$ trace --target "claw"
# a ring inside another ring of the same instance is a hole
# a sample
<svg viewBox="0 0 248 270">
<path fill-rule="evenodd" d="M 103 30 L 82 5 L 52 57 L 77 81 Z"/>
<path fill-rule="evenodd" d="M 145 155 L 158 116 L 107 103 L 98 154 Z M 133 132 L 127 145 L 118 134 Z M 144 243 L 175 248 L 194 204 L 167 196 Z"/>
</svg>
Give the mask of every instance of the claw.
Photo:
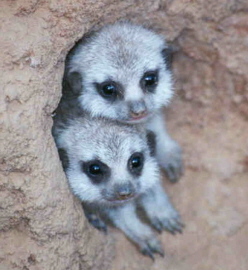
<svg viewBox="0 0 248 270">
<path fill-rule="evenodd" d="M 151 247 L 153 246 L 149 246 L 153 253 L 157 253 L 158 254 L 162 257 L 164 257 L 164 252 L 160 246 L 154 247 L 155 246 Z"/>
<path fill-rule="evenodd" d="M 175 229 L 171 224 L 168 219 L 167 221 L 163 223 L 164 229 L 170 233 L 174 235 L 176 234 Z"/>
<path fill-rule="evenodd" d="M 153 226 L 160 234 L 163 230 L 163 226 L 159 220 L 159 218 L 158 220 L 157 218 L 153 220 L 152 223 Z"/>
<path fill-rule="evenodd" d="M 162 257 L 164 257 L 165 256 L 164 251 L 161 250 L 161 251 L 156 252 Z"/>
<path fill-rule="evenodd" d="M 176 233 L 174 230 L 167 227 L 166 229 L 165 227 L 165 230 L 173 235 L 177 234 Z"/>
<path fill-rule="evenodd" d="M 181 222 L 177 221 L 174 225 L 174 229 L 181 234 L 183 233 L 183 227 L 185 227 L 181 225 L 183 225 Z"/>
<path fill-rule="evenodd" d="M 141 248 L 141 253 L 146 256 L 149 256 L 154 262 L 155 260 L 154 255 L 153 254 L 149 247 L 148 246 L 146 247 L 142 249 Z"/>
<path fill-rule="evenodd" d="M 183 231 L 182 230 L 180 227 L 175 227 L 175 231 L 181 234 L 182 234 Z"/>
<path fill-rule="evenodd" d="M 149 256 L 153 261 L 155 260 L 154 253 L 156 253 L 160 255 L 162 257 L 164 257 L 164 252 L 161 246 L 160 242 L 155 239 L 151 239 L 146 242 L 146 243 L 141 249 L 141 253 L 144 255 Z"/>
</svg>

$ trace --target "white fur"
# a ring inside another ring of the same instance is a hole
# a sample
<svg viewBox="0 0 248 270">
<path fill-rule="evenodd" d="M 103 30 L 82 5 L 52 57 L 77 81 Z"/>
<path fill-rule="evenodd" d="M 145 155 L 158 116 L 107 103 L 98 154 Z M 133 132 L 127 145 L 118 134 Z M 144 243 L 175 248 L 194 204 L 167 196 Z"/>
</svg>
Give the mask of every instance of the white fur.
<svg viewBox="0 0 248 270">
<path fill-rule="evenodd" d="M 141 222 L 136 213 L 136 208 L 134 204 L 129 203 L 119 208 L 115 208 L 111 209 L 106 213 L 113 222 L 116 227 L 123 231 L 130 240 L 136 243 L 139 247 L 141 251 L 150 250 L 150 249 L 154 252 L 163 253 L 161 245 L 156 236 L 153 232 L 150 227 L 145 224 Z"/>
<path fill-rule="evenodd" d="M 141 196 L 140 200 L 141 206 L 145 211 L 152 224 L 154 220 L 158 221 L 159 220 L 164 227 L 168 226 L 169 223 L 173 224 L 181 221 L 178 213 L 172 205 L 167 195 L 164 191 L 161 185 L 161 183 L 156 183 L 149 192 L 148 192 L 142 196 Z M 163 209 L 163 211 L 160 210 Z"/>
<path fill-rule="evenodd" d="M 82 76 L 82 92 L 79 99 L 83 109 L 95 116 L 105 116 L 103 117 L 119 120 L 124 120 L 128 121 L 130 117 L 130 113 L 127 105 L 127 101 L 134 100 L 144 100 L 149 113 L 152 113 L 168 103 L 172 96 L 172 79 L 171 72 L 167 69 L 162 56 L 162 50 L 168 46 L 161 36 L 143 27 L 127 23 L 117 23 L 105 27 L 88 40 L 79 45 L 71 57 L 68 64 L 68 76 L 73 72 L 79 72 Z M 108 79 L 119 82 L 124 88 L 124 100 L 116 103 L 109 106 L 109 102 L 98 94 L 93 83 L 101 83 Z M 159 69 L 159 81 L 156 90 L 156 94 L 148 94 L 143 92 L 139 84 L 144 72 L 150 71 Z"/>
<path fill-rule="evenodd" d="M 82 116 L 67 115 L 67 121 L 63 124 L 59 114 L 56 114 L 54 121 L 53 133 L 58 148 L 66 151 L 69 162 L 69 166 L 65 169 L 69 184 L 73 192 L 83 203 L 86 207 L 86 216 L 94 221 L 93 225 L 100 229 L 107 227 L 100 217 L 111 220 L 113 224 L 124 232 L 129 239 L 136 243 L 142 252 L 152 258 L 154 253 L 164 254 L 163 253 L 160 243 L 150 228 L 139 219 L 136 213 L 137 204 L 141 205 L 145 211 L 152 225 L 156 228 L 168 229 L 172 232 L 181 230 L 180 218 L 178 214 L 171 204 L 167 196 L 162 189 L 160 183 L 159 169 L 155 158 L 151 155 L 146 136 L 142 126 L 121 124 L 117 122 L 112 122 L 102 118 L 93 118 L 86 114 Z M 94 183 L 82 169 L 82 162 L 86 162 L 95 159 L 99 160 L 107 165 L 111 170 L 111 174 L 101 183 Z M 103 191 L 109 192 L 115 189 L 116 185 L 123 185 L 131 183 L 135 193 L 135 197 L 119 203 L 110 201 Z M 142 152 L 144 156 L 144 165 L 140 175 L 133 175 L 128 169 L 128 161 L 131 155 L 137 152 Z"/>
<path fill-rule="evenodd" d="M 67 71 L 64 78 L 70 77 L 71 72 L 78 72 L 82 78 L 82 87 L 78 97 L 82 110 L 86 111 L 95 117 L 101 117 L 131 124 L 135 124 L 142 123 L 155 133 L 158 138 L 157 153 L 158 161 L 161 167 L 168 171 L 168 175 L 171 180 L 175 181 L 180 177 L 182 170 L 182 162 L 180 146 L 169 136 L 165 129 L 161 111 L 160 109 L 168 104 L 173 94 L 172 75 L 166 64 L 162 54 L 162 50 L 168 47 L 163 37 L 141 26 L 121 22 L 106 26 L 89 38 L 80 43 L 75 50 L 70 56 L 67 65 Z M 111 102 L 100 95 L 96 89 L 95 83 L 101 83 L 107 80 L 112 80 L 122 85 L 123 91 L 123 98 Z M 145 91 L 141 88 L 140 81 L 145 72 L 158 70 L 158 83 L 154 93 L 150 93 Z M 138 102 L 143 101 L 148 115 L 142 119 L 134 119 L 128 102 Z"/>
<path fill-rule="evenodd" d="M 107 188 L 111 188 L 116 184 L 126 182 L 132 182 L 137 189 L 137 195 L 144 193 L 154 185 L 159 179 L 159 173 L 157 164 L 154 158 L 149 155 L 149 150 L 147 145 L 146 138 L 140 130 L 134 127 L 107 121 L 103 119 L 93 118 L 86 116 L 72 119 L 66 128 L 60 131 L 60 135 L 56 137 L 57 147 L 62 148 L 67 152 L 69 159 L 70 166 L 66 171 L 69 183 L 73 191 L 82 201 L 89 202 L 105 202 L 101 194 L 101 189 L 106 187 L 102 185 L 93 184 L 89 178 L 83 173 L 80 165 L 80 161 L 88 161 L 96 158 L 107 165 L 111 170 L 111 179 L 105 184 Z M 131 155 L 136 152 L 143 152 L 145 156 L 145 163 L 140 176 L 136 177 L 132 176 L 127 169 L 127 163 Z"/>
<path fill-rule="evenodd" d="M 72 116 L 70 121 L 61 125 L 59 117 L 55 117 L 55 124 L 53 130 L 57 146 L 66 150 L 69 158 L 69 166 L 66 170 L 68 181 L 74 194 L 80 198 L 85 204 L 89 204 L 97 214 L 107 217 L 133 241 L 137 244 L 144 253 L 150 256 L 155 252 L 162 254 L 161 246 L 149 227 L 141 222 L 136 214 L 136 203 L 140 203 L 144 209 L 152 225 L 157 229 L 157 220 L 161 221 L 165 229 L 180 231 L 180 218 L 169 201 L 166 194 L 161 190 L 157 161 L 150 154 L 146 139 L 146 128 L 154 131 L 157 138 L 157 158 L 161 166 L 167 169 L 171 167 L 171 161 L 180 164 L 180 148 L 168 135 L 164 126 L 160 109 L 168 103 L 173 94 L 172 83 L 172 76 L 166 65 L 162 56 L 162 51 L 167 45 L 161 36 L 140 26 L 124 23 L 118 23 L 105 27 L 95 35 L 80 44 L 69 58 L 66 69 L 65 80 L 69 79 L 71 72 L 78 72 L 82 77 L 80 94 L 78 98 L 82 112 L 88 112 L 82 117 Z M 107 182 L 95 184 L 83 171 L 79 162 L 95 159 L 96 157 L 111 168 L 111 174 Z M 124 184 L 131 182 L 135 190 L 136 197 L 132 200 L 119 205 L 110 202 L 103 194 L 103 190 L 111 191 L 116 184 Z M 100 84 L 107 80 L 112 80 L 121 84 L 123 88 L 123 97 L 111 103 L 100 95 L 96 88 L 96 83 Z M 127 168 L 127 161 L 134 152 L 140 152 L 144 153 L 145 162 L 141 175 L 137 176 L 131 175 Z M 155 93 L 148 93 L 141 89 L 140 81 L 145 72 L 158 70 L 159 78 Z M 133 121 L 129 103 L 143 101 L 148 114 L 146 119 Z"/>
</svg>

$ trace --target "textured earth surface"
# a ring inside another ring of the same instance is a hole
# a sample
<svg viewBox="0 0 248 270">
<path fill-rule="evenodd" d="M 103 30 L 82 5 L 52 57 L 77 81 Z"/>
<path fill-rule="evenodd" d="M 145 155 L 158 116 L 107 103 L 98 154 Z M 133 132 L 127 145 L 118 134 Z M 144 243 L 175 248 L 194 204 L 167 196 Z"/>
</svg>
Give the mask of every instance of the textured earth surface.
<svg viewBox="0 0 248 270">
<path fill-rule="evenodd" d="M 248 77 L 248 0 L 203 1 L 181 0 L 125 1 L 103 0 L 99 1 L 47 0 L 2 0 L 0 4 L 0 59 L 1 81 L 0 114 L 0 270 L 73 269 L 151 270 L 160 269 L 179 270 L 248 270 L 247 248 L 248 222 Z M 185 173 L 179 184 L 171 184 L 164 178 L 164 185 L 176 207 L 181 214 L 186 225 L 183 235 L 174 236 L 164 233 L 160 236 L 166 253 L 164 258 L 157 256 L 155 262 L 140 255 L 134 246 L 120 233 L 113 229 L 107 237 L 91 228 L 83 217 L 80 202 L 71 195 L 61 167 L 51 134 L 52 119 L 51 114 L 56 107 L 61 94 L 61 82 L 65 56 L 76 40 L 95 25 L 103 25 L 121 18 L 128 19 L 150 26 L 165 35 L 176 51 L 173 65 L 176 93 L 173 102 L 165 112 L 170 132 L 182 146 L 184 151 Z"/>
</svg>

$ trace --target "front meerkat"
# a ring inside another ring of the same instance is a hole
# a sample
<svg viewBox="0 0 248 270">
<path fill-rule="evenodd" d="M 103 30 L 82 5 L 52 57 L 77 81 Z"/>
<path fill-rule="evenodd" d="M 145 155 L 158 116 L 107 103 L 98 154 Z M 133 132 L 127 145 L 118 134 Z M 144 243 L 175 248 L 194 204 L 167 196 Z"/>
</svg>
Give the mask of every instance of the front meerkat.
<svg viewBox="0 0 248 270">
<path fill-rule="evenodd" d="M 103 27 L 100 31 L 93 33 L 87 37 L 83 38 L 71 52 L 68 57 L 66 63 L 63 85 L 63 99 L 69 101 L 72 107 L 77 106 L 91 114 L 91 116 L 103 117 L 125 123 L 137 125 L 141 123 L 156 134 L 157 146 L 157 160 L 161 167 L 166 171 L 169 178 L 172 182 L 176 182 L 182 173 L 182 166 L 181 147 L 167 134 L 161 109 L 169 102 L 173 94 L 172 77 L 169 60 L 170 56 L 168 47 L 163 37 L 144 27 L 125 22 L 120 22 Z M 77 99 L 77 104 L 72 103 Z"/>
<path fill-rule="evenodd" d="M 181 232 L 182 226 L 179 215 L 170 202 L 160 183 L 159 170 L 156 159 L 154 158 L 153 137 L 152 133 L 141 132 L 142 126 L 122 124 L 115 121 L 110 121 L 103 118 L 93 118 L 86 113 L 64 115 L 59 109 L 54 118 L 53 134 L 69 184 L 74 194 L 82 201 L 86 216 L 91 224 L 97 229 L 106 231 L 106 220 L 110 221 L 115 226 L 124 232 L 129 239 L 137 244 L 142 253 L 153 258 L 154 253 L 164 254 L 160 243 L 149 226 L 141 221 L 135 212 L 138 205 L 142 207 L 148 219 L 153 227 L 160 231 L 164 229 L 172 233 Z"/>
</svg>

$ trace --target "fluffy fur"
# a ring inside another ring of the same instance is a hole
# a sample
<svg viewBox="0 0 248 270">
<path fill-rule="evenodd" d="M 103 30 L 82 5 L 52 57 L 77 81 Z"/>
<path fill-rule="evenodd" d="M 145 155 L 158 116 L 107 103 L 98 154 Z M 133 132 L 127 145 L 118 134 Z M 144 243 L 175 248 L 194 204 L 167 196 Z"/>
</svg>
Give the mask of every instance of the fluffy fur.
<svg viewBox="0 0 248 270">
<path fill-rule="evenodd" d="M 91 224 L 98 229 L 106 231 L 106 220 L 110 221 L 113 225 L 122 230 L 130 240 L 137 244 L 143 254 L 153 257 L 153 253 L 158 253 L 162 255 L 163 251 L 159 242 L 151 228 L 140 220 L 136 212 L 138 206 L 142 208 L 151 224 L 156 229 L 160 231 L 164 229 L 173 233 L 181 232 L 183 226 L 177 212 L 173 207 L 161 186 L 159 176 L 159 171 L 156 159 L 154 158 L 153 141 L 150 133 L 146 135 L 142 125 L 129 125 L 107 120 L 103 118 L 93 118 L 86 113 L 78 113 L 72 110 L 67 115 L 63 109 L 63 104 L 60 104 L 60 108 L 54 118 L 53 135 L 55 139 L 69 184 L 73 192 L 83 203 L 85 214 Z M 96 182 L 92 179 L 84 165 L 92 161 L 96 162 L 100 162 L 109 168 L 108 171 L 101 181 Z M 142 153 L 143 157 L 142 169 L 137 172 L 130 171 L 130 157 Z"/>
<path fill-rule="evenodd" d="M 94 32 L 83 38 L 71 52 L 68 57 L 66 64 L 63 87 L 63 92 L 64 98 L 68 100 L 73 96 L 77 102 L 76 106 L 80 106 L 82 110 L 86 111 L 93 117 L 102 117 L 130 124 L 135 124 L 142 123 L 153 131 L 158 139 L 157 148 L 157 159 L 161 167 L 165 169 L 170 180 L 174 182 L 178 180 L 182 172 L 182 165 L 181 150 L 178 144 L 167 134 L 164 122 L 161 116 L 161 108 L 167 105 L 173 94 L 172 77 L 170 69 L 170 50 L 163 37 L 144 27 L 125 22 L 121 22 L 103 27 L 100 31 Z M 116 91 L 114 98 L 102 95 L 102 89 L 106 83 L 114 85 Z"/>
<path fill-rule="evenodd" d="M 104 194 L 104 189 L 110 193 L 113 190 L 115 185 L 122 183 L 133 183 L 135 193 L 139 194 L 143 193 L 148 189 L 152 187 L 155 182 L 159 180 L 158 168 L 155 159 L 149 155 L 145 134 L 137 127 L 133 127 L 128 125 L 118 125 L 114 122 L 99 118 L 92 118 L 85 113 L 84 115 L 67 119 L 67 123 L 59 123 L 54 125 L 53 133 L 55 138 L 58 149 L 63 149 L 66 153 L 69 165 L 65 166 L 67 176 L 71 187 L 74 193 L 84 202 L 102 204 L 112 204 Z M 109 177 L 109 181 L 105 181 L 103 185 L 92 184 L 92 182 L 82 171 L 82 167 L 81 162 L 86 161 L 95 160 L 99 160 L 111 168 L 111 173 Z M 145 165 L 140 176 L 135 178 L 127 171 L 127 162 L 131 155 L 136 152 L 143 152 L 145 159 Z"/>
<path fill-rule="evenodd" d="M 181 150 L 177 143 L 167 134 L 160 109 L 168 103 L 173 93 L 168 51 L 168 46 L 162 37 L 151 31 L 142 27 L 128 23 L 117 23 L 106 27 L 83 38 L 71 52 L 67 58 L 63 83 L 63 95 L 54 118 L 53 133 L 68 180 L 70 186 L 74 194 L 82 201 L 85 214 L 91 224 L 98 229 L 106 231 L 107 227 L 106 222 L 110 221 L 113 225 L 122 230 L 130 240 L 137 244 L 141 251 L 152 258 L 154 253 L 164 254 L 161 246 L 152 229 L 140 220 L 137 214 L 137 208 L 142 209 L 151 226 L 158 231 L 167 230 L 172 233 L 181 232 L 183 226 L 178 213 L 171 204 L 160 183 L 158 163 L 166 170 L 171 181 L 176 181 L 180 176 L 182 167 L 181 158 Z M 130 171 L 130 160 L 138 153 L 142 158 L 142 169 Z M 103 166 L 104 177 L 99 178 L 91 175 L 89 164 Z"/>
</svg>

